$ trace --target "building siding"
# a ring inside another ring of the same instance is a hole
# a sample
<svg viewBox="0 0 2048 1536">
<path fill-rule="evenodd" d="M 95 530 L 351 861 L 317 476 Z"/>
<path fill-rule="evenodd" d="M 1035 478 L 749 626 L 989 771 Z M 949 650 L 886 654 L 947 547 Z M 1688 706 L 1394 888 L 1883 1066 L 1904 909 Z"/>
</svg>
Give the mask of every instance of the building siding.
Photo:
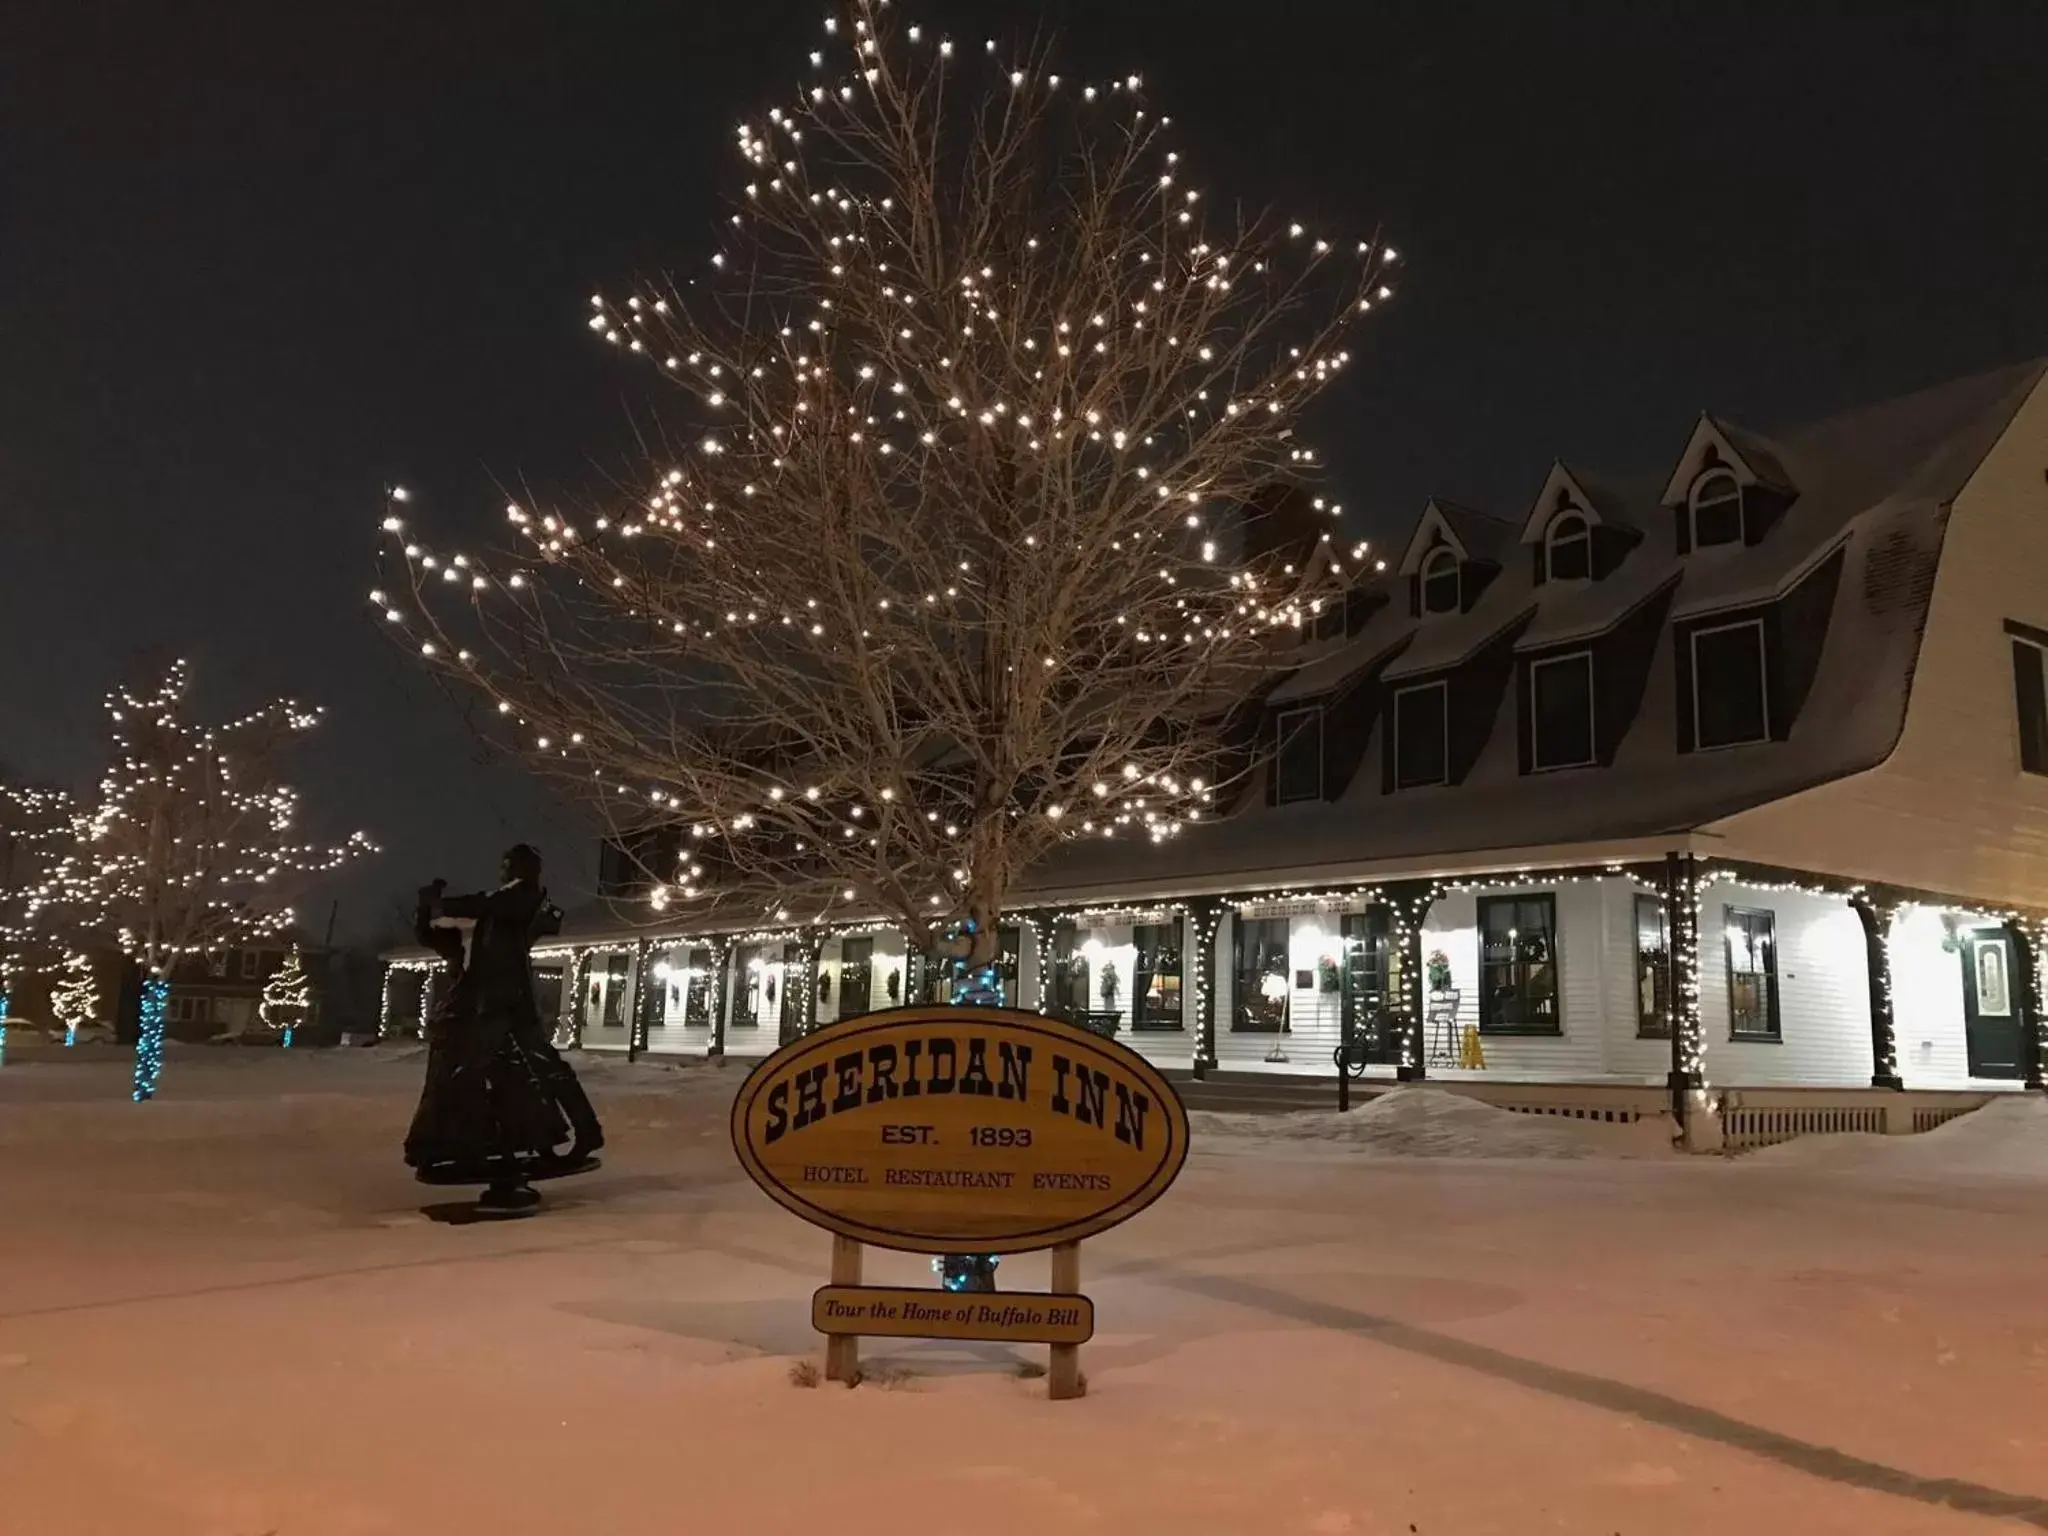
<svg viewBox="0 0 2048 1536">
<path fill-rule="evenodd" d="M 1602 891 L 1607 882 L 1585 882 L 1505 888 L 1484 895 L 1550 894 L 1556 901 L 1554 952 L 1558 975 L 1561 1036 L 1480 1035 L 1488 1076 L 1535 1080 L 1570 1080 L 1600 1075 L 1605 1057 L 1607 956 Z M 1453 1052 L 1466 1030 L 1480 1024 L 1480 953 L 1477 893 L 1456 891 L 1437 900 L 1423 925 L 1422 946 L 1425 964 L 1430 953 L 1441 949 L 1449 960 L 1458 1000 Z M 1469 1075 L 1460 1069 L 1430 1066 L 1430 1074 L 1452 1078 Z M 1425 1019 L 1425 1045 L 1431 1044 L 1429 1023 Z"/>
<path fill-rule="evenodd" d="M 1799 892 L 1761 889 L 1731 881 L 1715 881 L 1701 888 L 1700 973 L 1706 1076 L 1714 1086 L 1869 1086 L 1873 1065 L 1864 939 L 1860 920 L 1845 900 Z M 1731 1040 L 1725 910 L 1731 906 L 1774 914 L 1781 1038 L 1777 1043 Z"/>
<path fill-rule="evenodd" d="M 2048 892 L 2048 778 L 2020 772 L 2007 619 L 2048 630 L 2048 498 L 2042 467 L 2048 460 L 2048 385 L 2037 386 L 1950 509 L 1899 743 L 1885 762 L 1870 770 L 1729 818 L 1715 827 L 1738 857 L 1990 902 L 2038 907 Z"/>
</svg>

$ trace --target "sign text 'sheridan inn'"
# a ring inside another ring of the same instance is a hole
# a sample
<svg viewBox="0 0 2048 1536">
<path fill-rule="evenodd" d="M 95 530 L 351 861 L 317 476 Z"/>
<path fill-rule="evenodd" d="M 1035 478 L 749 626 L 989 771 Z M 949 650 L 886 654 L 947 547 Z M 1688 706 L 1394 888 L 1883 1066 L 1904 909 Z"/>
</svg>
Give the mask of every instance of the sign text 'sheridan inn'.
<svg viewBox="0 0 2048 1536">
<path fill-rule="evenodd" d="M 1155 1200 L 1178 1174 L 1187 1152 L 1187 1121 L 1176 1092 L 1152 1066 L 1124 1046 L 1037 1015 L 994 1009 L 910 1008 L 830 1027 L 778 1052 L 758 1068 L 734 1102 L 732 1133 L 744 1167 L 768 1193 L 802 1218 L 862 1242 L 914 1251 L 1016 1252 L 1072 1242 L 1117 1224 Z"/>
</svg>

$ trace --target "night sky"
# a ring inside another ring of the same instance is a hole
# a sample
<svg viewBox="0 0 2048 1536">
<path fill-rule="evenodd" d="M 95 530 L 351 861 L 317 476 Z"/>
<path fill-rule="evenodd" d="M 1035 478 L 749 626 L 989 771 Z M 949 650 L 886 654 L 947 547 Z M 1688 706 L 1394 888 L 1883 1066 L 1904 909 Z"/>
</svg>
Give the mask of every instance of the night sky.
<svg viewBox="0 0 2048 1536">
<path fill-rule="evenodd" d="M 176 654 L 194 661 L 204 708 L 234 711 L 286 690 L 331 711 L 297 775 L 321 831 L 367 828 L 387 852 L 339 890 L 343 933 L 375 933 L 398 894 L 436 874 L 480 884 L 509 840 L 540 841 L 571 900 L 595 864 L 587 837 L 512 765 L 488 761 L 449 700 L 377 631 L 366 605 L 383 484 L 408 485 L 419 521 L 452 535 L 497 529 L 504 484 L 575 489 L 620 463 L 646 383 L 584 329 L 590 291 L 700 262 L 739 170 L 732 125 L 801 77 L 824 12 L 820 1 L 271 0 L 241 5 L 0 1 L 0 768 L 84 785 L 97 769 L 99 695 Z M 1519 517 L 1554 457 L 1621 475 L 1668 465 L 1703 406 L 1763 430 L 2048 350 L 2048 144 L 2039 97 L 2048 8 L 2034 0 L 1992 5 L 1338 4 L 1301 0 L 956 0 L 907 8 L 964 41 L 1057 28 L 1063 70 L 1078 78 L 1142 72 L 1152 103 L 1175 116 L 1191 178 L 1210 192 L 1363 234 L 1382 225 L 1405 255 L 1400 301 L 1358 332 L 1357 365 L 1316 435 L 1364 534 L 1397 544 L 1432 492 Z"/>
</svg>

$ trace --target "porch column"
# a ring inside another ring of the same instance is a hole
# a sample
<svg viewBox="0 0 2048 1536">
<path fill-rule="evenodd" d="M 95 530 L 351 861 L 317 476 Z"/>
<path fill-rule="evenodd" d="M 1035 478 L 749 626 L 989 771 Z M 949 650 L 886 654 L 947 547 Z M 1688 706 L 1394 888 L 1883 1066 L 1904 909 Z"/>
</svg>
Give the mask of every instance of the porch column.
<svg viewBox="0 0 2048 1536">
<path fill-rule="evenodd" d="M 710 940 L 711 964 L 706 982 L 714 987 L 713 1005 L 711 1009 L 712 1037 L 706 1056 L 721 1059 L 726 1055 L 730 1012 L 730 992 L 729 963 L 734 947 L 729 937 L 720 937 Z"/>
<path fill-rule="evenodd" d="M 785 947 L 785 955 L 795 954 L 793 962 L 786 959 L 784 982 L 785 1006 L 781 1012 L 780 1043 L 786 1044 L 811 1032 L 816 1026 L 816 989 L 824 936 L 813 929 Z M 794 979 L 788 973 L 792 968 L 798 972 Z M 792 1020 L 795 1026 L 793 1033 L 787 1026 Z"/>
<path fill-rule="evenodd" d="M 588 1008 L 587 990 L 591 968 L 592 950 L 584 949 L 576 954 L 570 970 L 569 1011 L 566 1049 L 575 1050 L 581 1047 Z"/>
<path fill-rule="evenodd" d="M 627 1019 L 628 1036 L 627 1058 L 630 1063 L 646 1049 L 651 1001 L 656 997 L 656 989 L 651 985 L 652 944 L 644 937 L 635 945 L 632 978 L 633 993 Z"/>
<path fill-rule="evenodd" d="M 2028 1089 L 2038 1091 L 2045 1087 L 2043 1071 L 2044 1041 L 2044 992 L 2041 964 L 2044 941 L 2048 941 L 2048 924 L 2014 920 L 2007 925 L 2019 971 L 2017 994 L 2022 1009 L 2021 1042 L 2025 1083 Z"/>
<path fill-rule="evenodd" d="M 1898 1070 L 1892 973 L 1888 937 L 1898 908 L 1896 902 L 1862 893 L 1852 898 L 1850 903 L 1861 924 L 1864 936 L 1873 1055 L 1872 1087 L 1899 1090 L 1905 1086 Z"/>
<path fill-rule="evenodd" d="M 1424 988 L 1422 930 L 1438 891 L 1434 881 L 1394 881 L 1381 886 L 1381 896 L 1394 915 L 1394 942 L 1399 946 L 1402 974 L 1402 1011 L 1404 1022 L 1400 1061 L 1397 1066 L 1397 1080 L 1404 1082 L 1423 1081 L 1426 1077 L 1423 1004 Z"/>
<path fill-rule="evenodd" d="M 1199 1079 L 1217 1067 L 1216 989 L 1217 945 L 1221 923 L 1228 907 L 1217 898 L 1204 898 L 1191 903 L 1187 912 L 1195 933 L 1195 970 L 1194 983 L 1197 1038 L 1192 1063 L 1193 1074 Z"/>
<path fill-rule="evenodd" d="M 1018 914 L 1020 921 L 1030 925 L 1035 952 L 1037 997 L 1033 1010 L 1043 1016 L 1049 1016 L 1055 921 L 1052 913 L 1045 909 L 1031 909 Z M 1020 955 L 1020 990 L 1022 984 Z M 1019 997 L 1019 1007 L 1023 1006 L 1023 999 Z"/>
<path fill-rule="evenodd" d="M 1671 1057 L 1669 1080 L 1674 1116 L 1683 1128 L 1690 1097 L 1705 1088 L 1704 1055 L 1705 1041 L 1700 1006 L 1698 906 L 1699 890 L 1697 862 L 1691 854 L 1666 855 L 1663 890 L 1667 921 L 1667 994 L 1672 1000 Z"/>
<path fill-rule="evenodd" d="M 906 933 L 906 948 L 904 964 L 903 994 L 906 1005 L 922 1004 L 930 1000 L 924 995 L 926 963 L 925 954 L 913 935 Z"/>
</svg>

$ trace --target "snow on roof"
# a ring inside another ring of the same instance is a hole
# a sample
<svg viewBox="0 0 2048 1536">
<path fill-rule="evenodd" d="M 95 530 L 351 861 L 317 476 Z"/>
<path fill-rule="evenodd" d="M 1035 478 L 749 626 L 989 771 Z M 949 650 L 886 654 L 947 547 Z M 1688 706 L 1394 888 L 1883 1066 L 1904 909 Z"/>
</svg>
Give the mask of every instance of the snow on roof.
<svg viewBox="0 0 2048 1536">
<path fill-rule="evenodd" d="M 1498 636 L 1530 616 L 1536 601 L 1526 586 L 1501 577 L 1489 586 L 1470 610 L 1462 614 L 1433 616 L 1418 624 L 1413 641 L 1384 672 L 1386 679 L 1410 678 L 1447 669 L 1463 663 Z"/>
<path fill-rule="evenodd" d="M 1407 643 L 1414 626 L 1403 605 L 1388 604 L 1375 611 L 1359 633 L 1336 642 L 1301 665 L 1268 695 L 1268 702 L 1273 705 L 1311 698 L 1333 691 Z"/>
<path fill-rule="evenodd" d="M 1747 808 L 1871 767 L 1888 756 L 1898 737 L 1948 506 L 2048 368 L 2036 360 L 1847 413 L 1770 439 L 1777 465 L 1799 488 L 1798 498 L 1759 545 L 1677 556 L 1671 518 L 1644 494 L 1643 539 L 1610 577 L 1591 584 L 1537 586 L 1519 562 L 1498 574 L 1470 613 L 1416 623 L 1414 641 L 1383 672 L 1388 681 L 1454 665 L 1533 610 L 1519 650 L 1599 633 L 1676 583 L 1675 611 L 1702 612 L 1777 595 L 1839 549 L 1844 566 L 1814 682 L 1786 741 L 1691 754 L 1679 753 L 1673 629 L 1662 627 L 1641 704 L 1609 767 L 1536 774 L 1520 772 L 1513 689 L 1503 693 L 1488 741 L 1462 785 L 1384 794 L 1378 764 L 1384 719 L 1375 720 L 1358 769 L 1338 802 L 1256 808 L 1142 850 L 1107 842 L 1063 850 L 1030 884 L 1061 892 L 1225 880 L 1256 886 L 1263 870 L 1292 879 L 1324 869 L 1332 880 L 1359 863 L 1681 835 Z M 1372 647 L 1363 639 L 1314 662 L 1289 697 L 1308 697 L 1367 665 Z"/>
</svg>

